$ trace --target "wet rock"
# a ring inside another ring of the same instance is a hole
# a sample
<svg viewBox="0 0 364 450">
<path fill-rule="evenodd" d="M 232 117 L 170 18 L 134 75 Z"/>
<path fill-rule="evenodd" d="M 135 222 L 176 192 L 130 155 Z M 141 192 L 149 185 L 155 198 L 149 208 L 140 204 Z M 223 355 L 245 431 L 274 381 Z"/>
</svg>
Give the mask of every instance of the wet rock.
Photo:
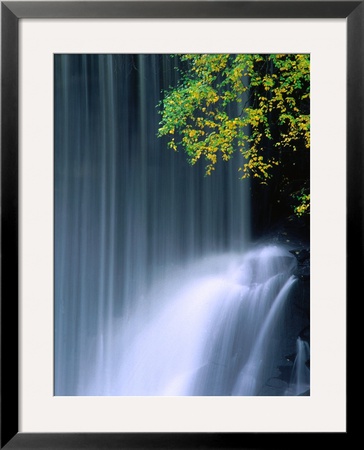
<svg viewBox="0 0 364 450">
<path fill-rule="evenodd" d="M 286 384 L 288 384 L 291 378 L 293 364 L 291 362 L 290 364 L 277 366 L 280 372 L 280 379 L 285 381 Z"/>
<path fill-rule="evenodd" d="M 286 393 L 286 388 L 277 388 L 269 386 L 268 387 L 267 385 L 263 387 L 259 393 L 259 396 L 284 396 Z"/>
<path fill-rule="evenodd" d="M 294 255 L 299 263 L 301 264 L 310 258 L 310 251 L 306 249 L 293 249 L 295 250 L 290 250 L 290 253 Z"/>
<path fill-rule="evenodd" d="M 304 281 L 309 279 L 310 277 L 310 269 L 309 265 L 298 265 L 296 269 L 293 273 L 296 277 Z"/>
<path fill-rule="evenodd" d="M 277 388 L 282 389 L 282 388 L 286 389 L 288 385 L 287 386 L 287 382 L 279 378 L 271 378 L 267 381 L 266 385 L 273 388 Z"/>
<path fill-rule="evenodd" d="M 293 354 L 290 354 L 286 356 L 286 360 L 293 363 L 296 357 L 296 353 L 291 353 Z"/>
<path fill-rule="evenodd" d="M 296 277 L 304 281 L 308 281 L 310 276 L 310 252 L 308 249 L 304 248 L 295 248 L 297 249 L 290 250 L 290 253 L 294 255 L 297 261 L 297 265 L 296 268 L 293 273 Z"/>
<path fill-rule="evenodd" d="M 298 395 L 296 390 L 290 384 L 292 380 L 294 363 L 297 355 L 297 339 L 300 338 L 310 344 L 310 251 L 309 236 L 292 233 L 288 227 L 278 227 L 274 231 L 271 242 L 282 242 L 286 246 L 288 255 L 290 255 L 291 261 L 295 261 L 295 266 L 292 271 L 292 275 L 296 276 L 296 281 L 291 290 L 287 300 L 281 326 L 284 331 L 280 347 L 281 351 L 276 360 L 275 365 L 277 372 L 270 374 L 270 378 L 264 385 L 258 395 L 267 396 L 277 396 Z M 306 362 L 307 369 L 311 368 L 309 358 Z M 310 395 L 308 391 L 299 395 Z M 287 245 L 287 240 L 290 241 Z"/>
<path fill-rule="evenodd" d="M 301 396 L 310 396 L 310 389 L 308 389 L 308 390 L 298 395 Z"/>
<path fill-rule="evenodd" d="M 309 345 L 310 343 L 310 326 L 307 326 L 301 330 L 299 334 L 299 337 L 304 341 L 308 342 Z"/>
</svg>

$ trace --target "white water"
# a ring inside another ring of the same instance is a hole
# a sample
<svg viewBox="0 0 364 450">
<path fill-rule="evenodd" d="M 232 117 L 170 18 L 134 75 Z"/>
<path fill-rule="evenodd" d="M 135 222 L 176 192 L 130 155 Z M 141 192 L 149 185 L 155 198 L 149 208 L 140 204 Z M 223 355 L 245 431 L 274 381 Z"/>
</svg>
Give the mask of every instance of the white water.
<svg viewBox="0 0 364 450">
<path fill-rule="evenodd" d="M 218 164 L 212 177 L 204 177 L 204 165 L 189 166 L 183 152 L 173 153 L 156 135 L 160 118 L 155 107 L 161 97 L 161 91 L 176 82 L 176 71 L 169 55 L 56 55 L 55 60 L 55 395 L 260 395 L 265 381 L 276 374 L 285 333 L 284 314 L 289 292 L 294 282 L 291 273 L 296 260 L 286 249 L 273 246 L 256 248 L 249 252 L 251 226 L 249 185 L 238 178 L 243 156 L 238 152 L 228 164 Z"/>
<path fill-rule="evenodd" d="M 115 321 L 107 326 L 95 344 L 96 351 L 86 379 L 80 379 L 77 395 L 171 395 L 257 395 L 274 368 L 282 336 L 281 321 L 284 304 L 294 280 L 290 273 L 295 261 L 286 250 L 273 246 L 255 249 L 243 257 L 235 254 L 226 254 L 207 258 L 177 272 L 162 284 L 156 284 L 150 293 L 150 303 L 156 305 L 149 311 L 138 310 L 127 319 Z"/>
<path fill-rule="evenodd" d="M 307 391 L 310 387 L 310 371 L 306 364 L 310 357 L 310 351 L 309 344 L 305 341 L 298 337 L 296 343 L 296 349 L 297 353 L 294 362 L 290 384 L 287 394 L 290 395 L 298 395 L 302 394 Z"/>
</svg>

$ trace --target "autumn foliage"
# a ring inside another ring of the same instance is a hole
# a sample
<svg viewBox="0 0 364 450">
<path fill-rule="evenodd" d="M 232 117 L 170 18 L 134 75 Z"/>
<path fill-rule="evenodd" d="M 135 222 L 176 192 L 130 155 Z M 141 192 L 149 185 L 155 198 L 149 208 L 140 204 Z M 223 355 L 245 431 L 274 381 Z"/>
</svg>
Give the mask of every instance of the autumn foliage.
<svg viewBox="0 0 364 450">
<path fill-rule="evenodd" d="M 242 153 L 244 162 L 239 169 L 242 178 L 251 177 L 266 185 L 273 177 L 278 177 L 280 188 L 282 192 L 289 187 L 295 214 L 300 215 L 309 213 L 309 182 L 307 172 L 299 182 L 299 189 L 291 183 L 299 171 L 294 166 L 303 160 L 308 161 L 310 146 L 310 59 L 308 54 L 186 54 L 173 56 L 180 72 L 180 80 L 177 85 L 164 92 L 164 96 L 159 106 L 162 117 L 158 135 L 168 137 L 168 146 L 176 151 L 180 148 L 184 150 L 190 163 L 195 164 L 200 160 L 204 161 L 206 175 L 211 175 L 219 161 L 229 161 L 237 151 Z"/>
</svg>

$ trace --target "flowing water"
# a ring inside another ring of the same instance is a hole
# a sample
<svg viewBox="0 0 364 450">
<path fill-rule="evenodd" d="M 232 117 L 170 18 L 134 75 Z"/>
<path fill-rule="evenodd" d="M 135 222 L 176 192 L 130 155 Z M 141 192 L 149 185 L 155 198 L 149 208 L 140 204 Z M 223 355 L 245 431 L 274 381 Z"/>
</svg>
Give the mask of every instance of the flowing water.
<svg viewBox="0 0 364 450">
<path fill-rule="evenodd" d="M 287 392 L 288 395 L 299 395 L 309 390 L 310 386 L 310 372 L 309 368 L 307 364 L 310 359 L 310 350 L 308 342 L 305 341 L 298 337 L 296 343 L 296 356 L 294 362 L 289 388 Z"/>
<path fill-rule="evenodd" d="M 286 252 L 276 247 L 264 247 L 250 252 L 244 257 L 234 254 L 226 254 L 197 262 L 182 270 L 149 295 L 158 297 L 158 306 L 148 314 L 141 313 L 125 321 L 121 320 L 115 325 L 111 342 L 111 358 L 99 352 L 95 366 L 101 369 L 99 373 L 84 390 L 79 386 L 80 392 L 84 395 L 91 393 L 99 395 L 258 395 L 264 382 L 273 370 L 282 336 L 279 317 L 294 279 L 287 274 L 293 263 L 292 258 L 286 256 Z"/>
<path fill-rule="evenodd" d="M 184 154 L 167 150 L 165 140 L 156 138 L 159 116 L 156 109 L 162 90 L 175 83 L 178 76 L 168 55 L 56 55 L 55 60 L 55 395 L 259 395 L 265 381 L 274 371 L 284 335 L 284 310 L 294 279 L 291 275 L 296 260 L 286 248 L 271 245 L 252 247 L 250 240 L 250 218 L 249 185 L 239 180 L 237 169 L 242 163 L 238 155 L 228 164 L 220 164 L 212 177 L 204 177 L 204 167 L 187 165 Z"/>
</svg>

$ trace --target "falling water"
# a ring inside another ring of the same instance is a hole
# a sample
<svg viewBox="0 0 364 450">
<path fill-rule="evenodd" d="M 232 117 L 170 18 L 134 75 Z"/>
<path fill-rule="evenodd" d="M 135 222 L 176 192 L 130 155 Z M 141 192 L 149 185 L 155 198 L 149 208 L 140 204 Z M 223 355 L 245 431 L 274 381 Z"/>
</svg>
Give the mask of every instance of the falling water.
<svg viewBox="0 0 364 450">
<path fill-rule="evenodd" d="M 147 314 L 139 313 L 127 319 L 119 318 L 114 326 L 111 347 L 112 357 L 105 358 L 101 350 L 105 336 L 97 336 L 94 347 L 98 349 L 94 364 L 100 371 L 86 384 L 82 383 L 78 388 L 78 394 L 84 395 L 257 395 L 272 370 L 277 357 L 277 343 L 283 337 L 280 328 L 279 314 L 294 279 L 287 274 L 294 263 L 284 250 L 273 246 L 256 249 L 243 257 L 232 253 L 207 258 L 173 274 L 168 282 L 164 281 L 151 290 L 147 300 L 153 302 L 152 296 L 157 297 L 156 307 Z"/>
<path fill-rule="evenodd" d="M 310 359 L 310 351 L 308 342 L 305 341 L 298 337 L 296 343 L 296 356 L 294 362 L 290 384 L 289 389 L 287 393 L 293 395 L 299 395 L 304 393 L 309 390 L 310 386 L 310 371 L 307 365 Z"/>
<path fill-rule="evenodd" d="M 55 395 L 257 395 L 274 370 L 283 336 L 282 325 L 284 306 L 294 279 L 291 275 L 296 260 L 285 247 L 271 246 L 251 248 L 248 186 L 239 179 L 237 169 L 241 164 L 239 154 L 228 164 L 220 164 L 212 177 L 204 177 L 204 167 L 187 165 L 185 155 L 167 149 L 165 140 L 156 138 L 159 118 L 156 107 L 163 90 L 176 83 L 178 75 L 168 55 L 55 55 Z"/>
</svg>

